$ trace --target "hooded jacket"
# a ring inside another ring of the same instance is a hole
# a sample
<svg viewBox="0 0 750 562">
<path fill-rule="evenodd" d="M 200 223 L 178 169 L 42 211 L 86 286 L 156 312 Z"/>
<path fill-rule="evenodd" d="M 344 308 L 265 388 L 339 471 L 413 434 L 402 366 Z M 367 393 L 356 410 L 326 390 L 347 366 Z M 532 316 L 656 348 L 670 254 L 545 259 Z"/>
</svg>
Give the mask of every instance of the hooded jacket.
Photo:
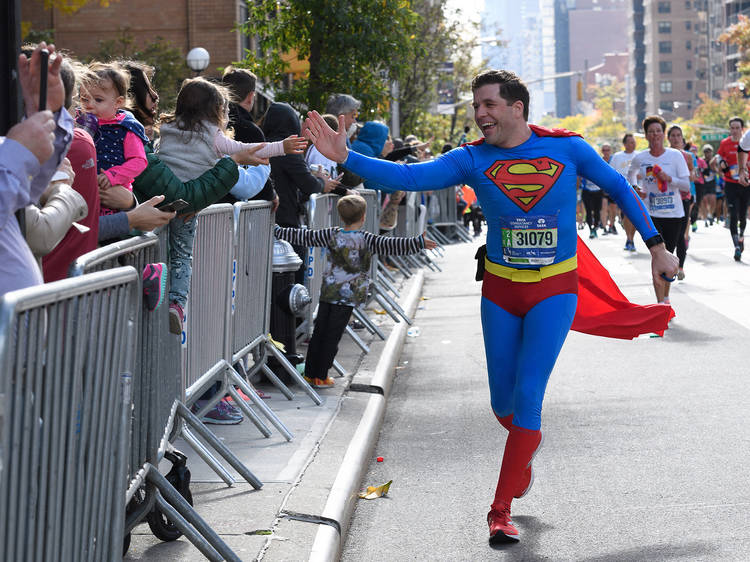
<svg viewBox="0 0 750 562">
<path fill-rule="evenodd" d="M 351 149 L 354 151 L 369 157 L 380 158 L 389 133 L 389 129 L 385 124 L 374 121 L 367 121 L 359 132 L 356 139 L 352 144 Z M 377 183 L 363 178 L 363 185 L 369 189 L 381 190 L 384 187 Z M 385 191 L 392 191 L 390 188 Z"/>
<path fill-rule="evenodd" d="M 279 207 L 276 213 L 276 223 L 282 226 L 291 227 L 299 226 L 299 216 L 303 211 L 303 204 L 311 194 L 322 192 L 325 182 L 311 173 L 301 154 L 288 154 L 283 156 L 274 157 L 270 159 L 271 173 L 279 200 Z M 262 129 L 267 141 L 277 141 L 282 140 L 291 135 L 299 135 L 301 130 L 299 118 L 290 105 L 283 103 L 274 102 L 270 106 L 263 120 Z"/>
</svg>

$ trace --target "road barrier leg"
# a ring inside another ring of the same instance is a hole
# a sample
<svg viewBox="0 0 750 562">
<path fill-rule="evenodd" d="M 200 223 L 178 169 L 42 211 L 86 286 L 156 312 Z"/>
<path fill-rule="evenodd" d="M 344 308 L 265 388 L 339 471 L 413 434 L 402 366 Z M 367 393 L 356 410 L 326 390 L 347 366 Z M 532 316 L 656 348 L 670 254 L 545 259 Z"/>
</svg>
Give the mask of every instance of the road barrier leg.
<svg viewBox="0 0 750 562">
<path fill-rule="evenodd" d="M 408 268 L 404 262 L 397 256 L 388 256 L 392 262 L 404 277 L 409 278 L 413 275 L 412 271 Z"/>
<path fill-rule="evenodd" d="M 182 403 L 178 403 L 177 408 L 177 412 L 183 419 L 187 423 L 216 451 L 250 484 L 256 489 L 262 488 L 262 482 L 231 452 L 211 431 L 207 429 L 193 413 Z"/>
<path fill-rule="evenodd" d="M 232 384 L 230 384 L 227 389 L 227 393 L 232 397 L 236 405 L 248 418 L 252 422 L 265 438 L 269 438 L 272 433 L 271 431 L 260 418 L 246 403 L 240 396 L 239 394 Z"/>
<path fill-rule="evenodd" d="M 392 308 L 405 320 L 408 325 L 412 325 L 413 323 L 411 319 L 403 309 L 396 301 L 391 298 L 391 296 L 376 284 L 373 284 L 373 290 L 384 299 L 385 299 Z"/>
<path fill-rule="evenodd" d="M 280 390 L 285 397 L 290 401 L 294 399 L 294 395 L 290 389 L 284 384 L 268 366 L 265 363 L 262 367 L 263 372 L 276 388 Z"/>
<path fill-rule="evenodd" d="M 354 341 L 357 345 L 363 352 L 367 354 L 370 350 L 367 345 L 351 327 L 352 326 L 347 326 L 345 331 Z"/>
<path fill-rule="evenodd" d="M 382 340 L 386 340 L 385 334 L 368 318 L 366 314 L 359 310 L 360 309 L 355 308 L 353 312 L 353 316 L 365 325 L 366 328 L 372 333 L 378 336 Z"/>
<path fill-rule="evenodd" d="M 317 405 L 322 404 L 322 400 L 315 390 L 307 383 L 304 378 L 288 360 L 278 348 L 270 342 L 266 342 L 266 346 L 292 377 L 302 389 L 313 401 Z"/>
<path fill-rule="evenodd" d="M 373 295 L 375 299 L 380 305 L 387 314 L 392 318 L 394 322 L 398 323 L 402 320 L 397 314 L 390 306 L 388 302 L 382 297 L 380 293 L 374 291 Z"/>
<path fill-rule="evenodd" d="M 157 504 L 164 514 L 172 520 L 175 524 L 198 549 L 211 560 L 228 560 L 232 562 L 241 562 L 241 560 L 206 522 L 198 514 L 174 487 L 159 473 L 158 469 L 154 468 L 149 471 L 148 478 L 158 489 L 161 494 L 156 497 Z M 190 533 L 190 524 L 192 524 L 198 533 Z M 185 528 L 180 528 L 182 524 Z M 211 550 L 216 550 L 212 554 Z"/>
<path fill-rule="evenodd" d="M 378 262 L 378 273 L 384 276 L 395 285 L 397 282 L 396 278 L 391 271 L 380 262 Z"/>
<path fill-rule="evenodd" d="M 334 369 L 338 372 L 340 377 L 344 377 L 348 374 L 346 370 L 344 368 L 338 361 L 334 360 L 333 365 Z"/>
<path fill-rule="evenodd" d="M 375 282 L 381 283 L 383 286 L 393 294 L 395 298 L 400 298 L 400 294 L 396 288 L 391 283 L 386 276 L 382 275 L 382 271 L 378 271 Z"/>
<path fill-rule="evenodd" d="M 230 487 L 235 484 L 235 480 L 217 459 L 215 458 L 204 444 L 198 440 L 196 436 L 191 432 L 189 428 L 184 425 L 179 433 L 185 440 L 216 474 Z"/>
<path fill-rule="evenodd" d="M 271 424 L 284 436 L 287 441 L 291 441 L 294 437 L 290 430 L 285 425 L 276 415 L 257 393 L 254 387 L 249 383 L 247 378 L 242 376 L 244 373 L 244 366 L 240 363 L 236 364 L 243 373 L 238 373 L 236 370 L 230 371 L 231 382 L 241 388 L 250 399 L 255 406 L 263 413 Z"/>
</svg>

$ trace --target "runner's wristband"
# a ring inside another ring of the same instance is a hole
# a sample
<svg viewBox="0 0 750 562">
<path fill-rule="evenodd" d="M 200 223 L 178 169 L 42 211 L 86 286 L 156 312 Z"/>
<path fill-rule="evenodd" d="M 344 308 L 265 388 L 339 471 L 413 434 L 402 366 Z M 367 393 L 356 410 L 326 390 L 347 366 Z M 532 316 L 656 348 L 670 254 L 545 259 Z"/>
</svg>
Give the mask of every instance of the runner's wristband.
<svg viewBox="0 0 750 562">
<path fill-rule="evenodd" d="M 661 235 L 657 234 L 644 241 L 645 245 L 649 249 L 659 244 L 664 243 L 664 241 Z"/>
</svg>

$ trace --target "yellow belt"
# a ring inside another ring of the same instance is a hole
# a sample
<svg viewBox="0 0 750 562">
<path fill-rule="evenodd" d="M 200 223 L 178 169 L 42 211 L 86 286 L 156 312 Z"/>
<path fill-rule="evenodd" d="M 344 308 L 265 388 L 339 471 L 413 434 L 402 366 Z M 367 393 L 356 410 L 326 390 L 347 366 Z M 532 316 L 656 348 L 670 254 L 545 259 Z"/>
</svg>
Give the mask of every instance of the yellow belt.
<svg viewBox="0 0 750 562">
<path fill-rule="evenodd" d="M 558 263 L 536 269 L 518 269 L 497 264 L 485 257 L 485 270 L 497 276 L 516 282 L 529 283 L 538 282 L 546 278 L 572 271 L 577 268 L 577 255 Z"/>
</svg>

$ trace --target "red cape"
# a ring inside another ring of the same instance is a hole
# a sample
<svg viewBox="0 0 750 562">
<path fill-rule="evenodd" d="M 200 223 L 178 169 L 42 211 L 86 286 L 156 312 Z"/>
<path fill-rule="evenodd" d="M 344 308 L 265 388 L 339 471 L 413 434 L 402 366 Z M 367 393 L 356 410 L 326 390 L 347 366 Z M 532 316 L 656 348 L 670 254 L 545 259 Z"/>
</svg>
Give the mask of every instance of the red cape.
<svg viewBox="0 0 750 562">
<path fill-rule="evenodd" d="M 630 302 L 621 292 L 607 271 L 579 237 L 577 245 L 579 285 L 577 310 L 572 325 L 573 330 L 593 335 L 624 339 L 632 339 L 644 333 L 655 333 L 661 336 L 668 327 L 668 322 L 676 315 L 670 306 L 657 304 L 647 305 L 638 305 Z"/>
</svg>

